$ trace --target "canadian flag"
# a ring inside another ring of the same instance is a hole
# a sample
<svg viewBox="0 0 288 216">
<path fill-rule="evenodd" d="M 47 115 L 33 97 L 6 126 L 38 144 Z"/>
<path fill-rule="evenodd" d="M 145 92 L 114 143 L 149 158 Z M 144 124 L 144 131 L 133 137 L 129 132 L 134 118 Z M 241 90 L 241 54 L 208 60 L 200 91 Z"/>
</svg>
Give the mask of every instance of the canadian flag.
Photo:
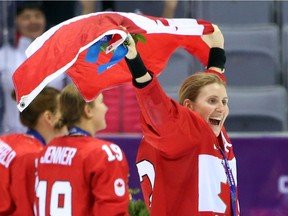
<svg viewBox="0 0 288 216">
<path fill-rule="evenodd" d="M 30 45 L 26 51 L 27 59 L 14 73 L 13 78 L 16 94 L 17 106 L 20 111 L 24 110 L 41 91 L 47 84 L 62 74 L 67 73 L 73 81 L 86 101 L 91 101 L 102 91 L 127 82 L 131 82 L 131 76 L 123 56 L 118 62 L 113 65 L 108 66 L 104 72 L 100 71 L 99 68 L 114 59 L 113 54 L 119 48 L 126 38 L 128 33 L 133 34 L 140 34 L 145 38 L 146 42 L 137 42 L 137 49 L 141 56 L 148 70 L 157 75 L 160 74 L 165 67 L 171 54 L 178 48 L 183 48 L 205 65 L 207 64 L 210 47 L 201 39 L 201 35 L 212 33 L 214 30 L 212 24 L 206 21 L 193 19 L 167 19 L 136 14 L 134 13 L 112 12 L 99 12 L 75 17 L 59 24 L 51 28 L 39 37 Z M 112 37 L 106 49 L 106 52 L 97 52 L 97 44 L 107 37 Z M 122 30 L 124 26 L 127 30 Z"/>
</svg>

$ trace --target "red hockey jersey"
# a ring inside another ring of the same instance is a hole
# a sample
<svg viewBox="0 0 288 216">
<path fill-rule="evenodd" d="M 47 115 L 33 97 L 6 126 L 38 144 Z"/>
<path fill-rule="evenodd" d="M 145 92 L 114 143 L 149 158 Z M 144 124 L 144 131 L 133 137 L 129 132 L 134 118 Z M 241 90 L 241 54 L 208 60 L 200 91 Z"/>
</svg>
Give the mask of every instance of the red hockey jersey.
<svg viewBox="0 0 288 216">
<path fill-rule="evenodd" d="M 173 216 L 177 215 L 186 216 L 196 215 L 207 216 L 232 216 L 231 206 L 230 189 L 225 170 L 222 164 L 223 160 L 219 147 L 223 149 L 230 165 L 235 181 L 236 179 L 236 162 L 232 148 L 232 145 L 224 129 L 217 138 L 208 124 L 203 120 L 201 116 L 166 96 L 159 84 L 155 77 L 152 82 L 144 88 L 135 90 L 142 114 L 142 128 L 144 136 L 139 148 L 137 159 L 137 168 L 138 170 L 145 202 L 150 211 L 151 216 Z"/>
<path fill-rule="evenodd" d="M 75 216 L 102 215 L 128 215 L 129 194 L 128 189 L 128 164 L 124 154 L 118 145 L 102 140 L 93 138 L 89 136 L 63 136 L 55 139 L 47 145 L 39 155 L 37 169 L 37 180 L 36 197 L 37 215 L 71 215 Z"/>
<path fill-rule="evenodd" d="M 43 147 L 40 141 L 33 137 L 25 134 L 11 134 L 9 135 L 1 136 L 0 139 L 0 215 L 24 215 L 24 211 L 26 216 L 33 215 L 34 180 L 35 178 L 35 163 L 34 163 L 36 155 Z"/>
</svg>

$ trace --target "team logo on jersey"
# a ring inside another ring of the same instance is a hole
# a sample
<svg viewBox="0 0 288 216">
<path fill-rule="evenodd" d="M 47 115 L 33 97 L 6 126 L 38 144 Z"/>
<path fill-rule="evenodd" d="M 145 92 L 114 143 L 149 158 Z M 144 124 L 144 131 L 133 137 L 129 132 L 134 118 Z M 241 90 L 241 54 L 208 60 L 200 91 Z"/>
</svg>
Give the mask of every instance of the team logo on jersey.
<svg viewBox="0 0 288 216">
<path fill-rule="evenodd" d="M 122 196 L 125 194 L 125 183 L 123 179 L 119 178 L 115 180 L 114 185 L 114 190 L 116 195 L 121 197 Z"/>
</svg>

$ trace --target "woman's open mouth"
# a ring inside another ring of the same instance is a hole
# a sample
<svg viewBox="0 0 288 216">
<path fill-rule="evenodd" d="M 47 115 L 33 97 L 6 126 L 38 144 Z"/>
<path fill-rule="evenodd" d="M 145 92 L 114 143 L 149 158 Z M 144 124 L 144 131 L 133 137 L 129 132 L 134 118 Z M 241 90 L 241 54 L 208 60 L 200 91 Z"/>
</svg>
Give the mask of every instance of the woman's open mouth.
<svg viewBox="0 0 288 216">
<path fill-rule="evenodd" d="M 221 119 L 211 118 L 209 118 L 209 121 L 211 125 L 214 125 L 219 126 L 221 121 Z"/>
</svg>

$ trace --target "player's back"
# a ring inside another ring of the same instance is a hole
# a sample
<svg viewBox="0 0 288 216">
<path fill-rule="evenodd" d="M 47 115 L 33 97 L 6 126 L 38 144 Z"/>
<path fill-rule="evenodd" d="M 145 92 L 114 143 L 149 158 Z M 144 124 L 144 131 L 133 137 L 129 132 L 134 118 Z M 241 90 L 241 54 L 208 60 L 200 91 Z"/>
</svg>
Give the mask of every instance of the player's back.
<svg viewBox="0 0 288 216">
<path fill-rule="evenodd" d="M 103 140 L 97 139 L 87 136 L 66 136 L 55 139 L 44 148 L 38 159 L 38 183 L 36 191 L 37 201 L 37 210 L 40 215 L 71 215 L 75 216 L 79 215 L 127 215 L 129 199 L 127 182 L 128 180 L 128 166 L 126 158 L 121 149 L 115 144 Z"/>
<path fill-rule="evenodd" d="M 31 136 L 24 134 L 8 134 L 0 137 L 0 174 L 1 178 L 0 185 L 0 215 L 17 215 L 21 214 L 25 211 L 25 215 L 33 215 L 33 206 L 32 199 L 33 201 L 34 182 L 35 172 L 34 159 L 36 155 L 43 147 L 41 143 L 36 139 Z"/>
</svg>

